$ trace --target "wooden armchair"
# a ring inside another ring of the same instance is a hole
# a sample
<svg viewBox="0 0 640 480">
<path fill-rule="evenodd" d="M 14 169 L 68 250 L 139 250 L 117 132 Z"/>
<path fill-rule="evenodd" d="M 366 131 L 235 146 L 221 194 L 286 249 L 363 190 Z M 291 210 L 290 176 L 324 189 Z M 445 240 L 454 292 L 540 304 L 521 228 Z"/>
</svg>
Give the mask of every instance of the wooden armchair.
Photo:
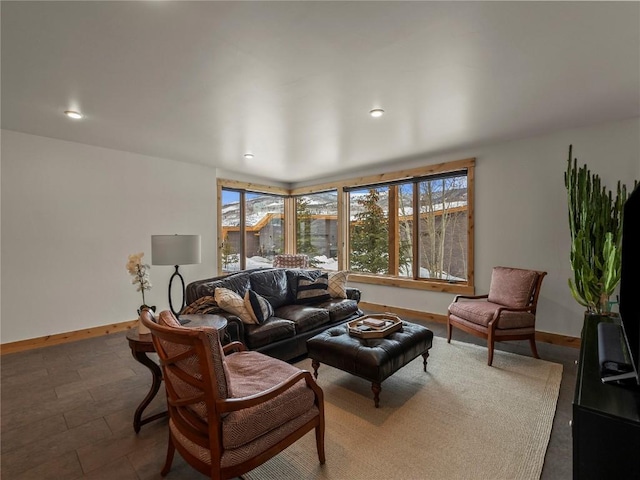
<svg viewBox="0 0 640 480">
<path fill-rule="evenodd" d="M 535 323 L 537 303 L 542 281 L 547 272 L 501 267 L 494 267 L 492 274 L 489 295 L 471 296 L 457 295 L 448 308 L 447 342 L 450 343 L 453 326 L 479 337 L 486 338 L 488 342 L 488 366 L 492 365 L 495 341 L 512 340 L 529 340 L 533 356 L 539 358 L 535 341 Z"/>
<path fill-rule="evenodd" d="M 209 327 L 192 328 L 182 327 L 170 311 L 161 311 L 157 324 L 150 312 L 146 311 L 141 314 L 142 322 L 151 330 L 154 346 L 159 357 L 165 383 L 169 416 L 169 438 L 166 461 L 161 474 L 166 475 L 170 470 L 175 450 L 195 469 L 213 479 L 226 479 L 239 476 L 257 467 L 314 429 L 319 460 L 322 465 L 325 461 L 324 444 L 324 414 L 323 393 L 309 372 L 257 352 L 246 351 L 242 343 L 236 342 L 221 347 L 217 329 Z"/>
<path fill-rule="evenodd" d="M 273 267 L 276 268 L 309 268 L 309 257 L 304 254 L 280 254 L 274 256 Z"/>
</svg>

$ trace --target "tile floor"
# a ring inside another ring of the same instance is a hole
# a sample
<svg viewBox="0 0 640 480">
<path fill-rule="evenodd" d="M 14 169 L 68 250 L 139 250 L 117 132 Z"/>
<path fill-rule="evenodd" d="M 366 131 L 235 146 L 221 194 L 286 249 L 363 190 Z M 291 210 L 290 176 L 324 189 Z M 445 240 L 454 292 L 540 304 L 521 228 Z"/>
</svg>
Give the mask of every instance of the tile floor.
<svg viewBox="0 0 640 480">
<path fill-rule="evenodd" d="M 157 479 L 164 460 L 167 437 L 166 419 L 144 425 L 137 436 L 132 427 L 133 412 L 148 390 L 151 382 L 150 371 L 132 358 L 124 333 L 117 334 L 13 354 L 0 356 L 1 387 L 0 422 L 0 475 L 8 480 L 37 479 L 111 479 L 124 480 Z M 538 343 L 539 352 L 543 359 L 563 364 L 564 368 L 557 410 L 542 476 L 543 480 L 570 479 L 572 475 L 572 460 L 571 431 L 569 425 L 576 374 L 577 349 Z M 206 478 L 193 470 L 176 454 L 168 480 Z M 531 355 L 527 341 L 498 344 L 498 348 L 526 355 Z M 165 409 L 162 390 L 145 413 L 155 413 Z M 454 331 L 454 339 L 483 344 L 480 340 L 459 331 Z M 418 322 L 426 325 L 441 337 L 445 335 L 445 324 Z"/>
</svg>

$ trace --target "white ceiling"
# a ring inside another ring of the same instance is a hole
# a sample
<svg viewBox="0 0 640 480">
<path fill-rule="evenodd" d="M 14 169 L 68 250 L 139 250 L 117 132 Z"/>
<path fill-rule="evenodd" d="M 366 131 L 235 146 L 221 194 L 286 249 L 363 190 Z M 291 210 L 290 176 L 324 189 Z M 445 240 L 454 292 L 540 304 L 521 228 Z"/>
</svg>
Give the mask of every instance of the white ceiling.
<svg viewBox="0 0 640 480">
<path fill-rule="evenodd" d="M 1 2 L 2 25 L 1 118 L 4 129 L 223 168 L 285 182 L 296 182 L 449 150 L 640 115 L 640 2 L 82 2 Z M 73 122 L 61 114 L 68 109 L 80 109 L 87 118 Z M 368 116 L 369 109 L 381 106 L 387 114 L 378 120 Z M 245 152 L 255 153 L 253 161 L 242 158 Z"/>
</svg>

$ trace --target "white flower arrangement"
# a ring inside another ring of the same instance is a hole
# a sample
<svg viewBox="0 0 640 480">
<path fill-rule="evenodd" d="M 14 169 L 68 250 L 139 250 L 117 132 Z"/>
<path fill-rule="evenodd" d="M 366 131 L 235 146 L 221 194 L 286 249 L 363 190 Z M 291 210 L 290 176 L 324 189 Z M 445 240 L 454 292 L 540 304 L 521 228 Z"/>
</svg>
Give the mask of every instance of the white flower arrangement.
<svg viewBox="0 0 640 480">
<path fill-rule="evenodd" d="M 129 255 L 126 267 L 127 271 L 133 276 L 131 284 L 137 285 L 136 291 L 142 292 L 143 306 L 146 306 L 145 298 L 144 294 L 145 290 L 150 290 L 152 286 L 149 279 L 149 275 L 148 271 L 151 267 L 147 264 L 142 264 L 142 258 L 145 254 L 141 252 L 141 253 Z"/>
</svg>

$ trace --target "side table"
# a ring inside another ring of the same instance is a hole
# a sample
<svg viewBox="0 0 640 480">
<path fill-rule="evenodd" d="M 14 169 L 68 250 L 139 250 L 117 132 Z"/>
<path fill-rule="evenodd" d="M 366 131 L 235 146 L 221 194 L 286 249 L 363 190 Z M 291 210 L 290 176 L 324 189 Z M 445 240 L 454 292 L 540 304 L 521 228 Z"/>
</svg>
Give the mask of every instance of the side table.
<svg viewBox="0 0 640 480">
<path fill-rule="evenodd" d="M 150 390 L 137 408 L 134 414 L 133 426 L 136 433 L 140 431 L 141 426 L 161 418 L 168 416 L 166 411 L 155 414 L 145 418 L 142 417 L 144 411 L 155 397 L 159 391 L 162 380 L 162 372 L 158 364 L 146 354 L 155 352 L 151 334 L 139 334 L 137 326 L 128 331 L 126 335 L 133 357 L 139 362 L 144 365 L 151 371 L 152 377 L 152 384 Z M 213 327 L 219 330 L 225 330 L 227 323 L 226 317 L 218 315 L 187 314 L 189 315 L 180 315 L 180 319 L 191 320 L 183 326 L 187 328 L 206 326 Z"/>
</svg>

